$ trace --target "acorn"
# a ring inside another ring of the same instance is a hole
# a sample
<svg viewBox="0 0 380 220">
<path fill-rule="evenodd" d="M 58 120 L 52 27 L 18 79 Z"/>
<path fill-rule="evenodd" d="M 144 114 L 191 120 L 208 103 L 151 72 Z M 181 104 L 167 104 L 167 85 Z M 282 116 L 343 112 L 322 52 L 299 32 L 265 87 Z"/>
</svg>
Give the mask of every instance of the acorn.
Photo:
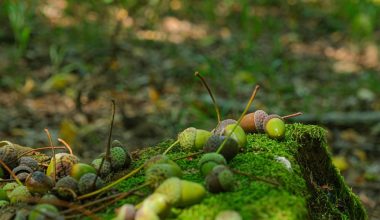
<svg viewBox="0 0 380 220">
<path fill-rule="evenodd" d="M 224 136 L 229 136 L 229 134 L 233 131 L 232 135 L 230 137 L 236 140 L 240 147 L 244 148 L 247 144 L 247 139 L 246 135 L 244 131 L 239 125 L 233 130 L 236 124 L 230 124 L 226 126 L 223 133 Z"/>
<path fill-rule="evenodd" d="M 16 167 L 11 171 L 17 176 L 17 177 L 20 181 L 24 182 L 27 179 L 28 175 L 32 173 L 34 171 L 29 167 L 24 165 L 20 165 Z"/>
<path fill-rule="evenodd" d="M 135 220 L 160 220 L 159 216 L 152 210 L 148 208 L 139 208 L 141 209 L 137 210 L 135 217 Z"/>
<path fill-rule="evenodd" d="M 206 194 L 206 190 L 201 184 L 192 182 L 190 181 L 182 180 L 176 177 L 171 177 L 163 182 L 155 191 L 155 193 L 161 193 L 167 196 L 168 202 L 172 205 L 176 207 L 184 207 L 193 205 L 199 203 L 204 198 Z"/>
<path fill-rule="evenodd" d="M 59 214 L 59 210 L 54 206 L 50 204 L 37 204 L 31 211 L 28 217 L 28 220 L 62 220 L 65 218 Z"/>
<path fill-rule="evenodd" d="M 131 153 L 130 155 L 131 149 L 124 145 L 119 141 L 117 140 L 113 140 L 111 146 L 112 148 L 117 147 L 121 147 L 125 152 L 127 156 L 126 158 L 125 165 L 124 163 L 125 168 L 129 167 L 130 164 L 132 160 Z"/>
<path fill-rule="evenodd" d="M 100 171 L 100 176 L 104 177 L 108 175 L 112 172 L 111 168 L 111 164 L 108 160 L 104 160 L 103 164 Z M 103 159 L 101 158 L 96 158 L 98 159 L 94 159 L 91 163 L 91 164 L 97 171 L 100 167 L 101 163 Z"/>
<path fill-rule="evenodd" d="M 217 165 L 226 165 L 227 163 L 226 159 L 220 154 L 218 153 L 205 153 L 201 158 L 198 163 L 198 166 L 202 175 L 205 176 Z"/>
<path fill-rule="evenodd" d="M 75 198 L 79 190 L 78 189 L 78 181 L 72 177 L 70 176 L 66 176 L 57 181 L 57 182 L 53 190 L 58 197 L 63 199 L 66 200 L 71 200 Z"/>
<path fill-rule="evenodd" d="M 162 182 L 168 178 L 173 177 L 181 177 L 182 175 L 182 171 L 180 167 L 176 164 L 158 163 L 151 166 L 147 169 L 146 169 L 145 173 L 146 179 L 145 177 L 146 182 L 150 183 L 150 185 L 154 188 L 155 188 L 161 184 Z"/>
<path fill-rule="evenodd" d="M 157 164 L 169 164 L 178 165 L 167 156 L 162 154 L 160 154 L 158 155 L 152 156 L 150 159 L 145 162 L 144 167 L 145 170 L 149 168 L 151 166 Z"/>
<path fill-rule="evenodd" d="M 41 203 L 55 203 L 59 202 L 59 200 L 54 194 L 48 193 L 44 195 L 43 195 L 39 201 Z"/>
<path fill-rule="evenodd" d="M 84 174 L 88 173 L 92 173 L 96 174 L 97 171 L 96 170 L 93 166 L 83 163 L 77 163 L 73 165 L 70 172 L 70 176 L 77 180 L 79 180 Z"/>
<path fill-rule="evenodd" d="M 100 188 L 104 185 L 104 181 L 99 177 L 98 177 L 96 178 L 96 175 L 97 174 L 89 173 L 85 173 L 80 179 L 78 185 L 79 190 L 80 194 L 85 194 L 91 192 Z M 94 184 L 95 178 L 97 179 L 96 180 L 96 184 Z"/>
<path fill-rule="evenodd" d="M 19 186 L 19 184 L 15 182 L 10 182 L 12 183 L 8 183 L 3 186 L 2 188 L 7 194 L 9 198 L 9 195 L 15 188 Z"/>
<path fill-rule="evenodd" d="M 66 153 L 57 153 L 59 154 L 55 154 L 56 168 L 56 178 L 54 179 L 58 179 L 61 178 L 70 174 L 71 169 L 74 164 L 78 163 L 79 159 L 74 155 Z M 54 158 L 52 158 L 49 164 L 47 169 L 46 174 L 51 177 L 54 177 L 54 168 L 55 170 L 54 163 Z"/>
<path fill-rule="evenodd" d="M 204 145 L 207 140 L 211 135 L 211 132 L 205 130 L 199 129 L 197 129 L 193 127 L 190 127 L 179 133 L 178 138 L 181 147 L 186 150 L 197 150 L 202 149 Z"/>
<path fill-rule="evenodd" d="M 44 173 L 40 171 L 36 171 L 31 174 L 28 177 L 25 182 L 26 187 L 28 188 L 29 192 L 34 193 L 44 194 L 51 190 L 54 185 L 54 184 L 51 178 Z"/>
<path fill-rule="evenodd" d="M 207 190 L 213 193 L 216 193 L 230 191 L 233 189 L 234 181 L 234 176 L 232 172 L 227 166 L 221 165 L 216 165 L 212 170 L 206 177 L 205 181 Z"/>
<path fill-rule="evenodd" d="M 0 209 L 8 205 L 9 205 L 9 201 L 4 200 L 0 200 Z"/>
<path fill-rule="evenodd" d="M 229 138 L 225 144 L 220 152 L 228 162 L 230 160 L 233 158 L 238 154 L 239 150 L 239 146 L 237 142 L 233 139 Z M 220 146 L 226 138 L 226 136 L 212 135 L 207 141 L 204 146 L 203 149 L 204 152 L 216 152 Z"/>
<path fill-rule="evenodd" d="M 153 193 L 145 199 L 144 200 L 142 204 L 142 209 L 147 208 L 151 210 L 158 215 L 158 216 L 163 217 L 167 214 L 171 207 L 168 200 L 167 196 L 163 194 L 159 193 Z"/>
<path fill-rule="evenodd" d="M 127 154 L 123 148 L 119 147 L 114 147 L 110 149 L 110 158 L 111 166 L 113 170 L 118 170 L 124 168 L 126 162 L 127 156 Z"/>
<path fill-rule="evenodd" d="M 244 116 L 240 124 L 240 125 L 246 133 L 263 132 L 264 132 L 264 127 L 263 123 L 265 119 L 268 115 L 265 111 L 261 110 L 256 110 L 255 112 L 247 114 Z"/>
<path fill-rule="evenodd" d="M 282 117 L 278 115 L 272 114 L 266 117 L 263 123 L 264 125 L 265 131 L 266 133 L 270 138 L 279 140 L 284 138 L 285 134 L 285 123 Z"/>
<path fill-rule="evenodd" d="M 242 219 L 241 215 L 237 212 L 233 210 L 225 210 L 220 212 L 219 212 L 215 218 L 215 220 L 242 220 Z"/>
<path fill-rule="evenodd" d="M 134 205 L 129 204 L 125 204 L 119 208 L 116 212 L 117 212 L 117 216 L 112 220 L 134 220 L 135 218 L 136 213 L 136 209 Z"/>
<path fill-rule="evenodd" d="M 19 185 L 21 186 L 17 186 L 11 193 L 10 192 L 8 196 L 9 198 L 11 203 L 24 202 L 26 202 L 32 198 L 32 196 L 28 190 L 29 189 L 25 186 Z"/>
<path fill-rule="evenodd" d="M 35 171 L 39 168 L 38 163 L 38 161 L 31 157 L 21 157 L 19 160 L 19 165 L 24 165 L 30 168 L 34 171 Z"/>
</svg>

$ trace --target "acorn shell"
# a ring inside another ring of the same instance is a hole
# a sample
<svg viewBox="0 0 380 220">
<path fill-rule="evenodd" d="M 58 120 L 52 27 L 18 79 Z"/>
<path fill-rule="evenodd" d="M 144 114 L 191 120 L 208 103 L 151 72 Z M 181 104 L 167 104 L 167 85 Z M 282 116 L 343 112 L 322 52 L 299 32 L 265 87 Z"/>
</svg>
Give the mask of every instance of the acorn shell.
<svg viewBox="0 0 380 220">
<path fill-rule="evenodd" d="M 73 165 L 70 172 L 70 176 L 76 179 L 77 180 L 79 180 L 84 174 L 88 173 L 92 173 L 96 174 L 97 170 L 92 166 L 84 163 L 77 163 Z"/>
<path fill-rule="evenodd" d="M 223 192 L 230 191 L 233 189 L 234 181 L 234 176 L 231 170 L 227 167 L 223 165 L 219 165 L 214 167 L 212 171 L 207 175 L 205 181 L 207 190 L 213 193 Z"/>
<path fill-rule="evenodd" d="M 165 164 L 161 163 L 163 164 L 155 164 L 151 166 L 146 170 L 145 174 L 146 178 L 145 177 L 146 182 L 150 183 L 153 188 L 155 188 L 159 186 L 163 181 L 171 177 L 181 177 L 182 175 L 182 171 L 180 167 L 176 164 L 175 165 L 171 164 Z"/>
<path fill-rule="evenodd" d="M 54 185 L 54 184 L 51 178 L 44 173 L 40 171 L 36 171 L 31 174 L 28 177 L 25 182 L 26 187 L 28 188 L 29 192 L 34 193 L 44 194 L 51 190 Z"/>
<path fill-rule="evenodd" d="M 232 135 L 230 137 L 236 140 L 239 145 L 239 146 L 244 148 L 247 144 L 247 137 L 243 129 L 239 126 L 237 126 L 234 131 Z M 223 135 L 226 136 L 227 136 L 231 133 L 234 128 L 236 124 L 230 124 L 225 127 Z"/>
<path fill-rule="evenodd" d="M 213 134 L 218 135 L 223 135 L 225 127 L 230 124 L 234 124 L 238 122 L 237 121 L 233 119 L 227 119 L 222 121 L 217 125 L 217 126 L 212 132 Z"/>
<path fill-rule="evenodd" d="M 61 178 L 70 174 L 71 169 L 74 164 L 78 163 L 79 159 L 74 155 L 66 153 L 59 153 L 55 155 L 56 167 L 56 179 L 57 179 Z M 54 162 L 54 158 L 52 158 L 47 169 L 46 174 L 51 177 L 54 177 L 54 168 L 55 170 Z"/>
<path fill-rule="evenodd" d="M 97 179 L 96 176 L 96 174 L 90 173 L 86 173 L 88 174 L 84 174 L 80 179 L 78 183 L 79 192 L 82 194 L 85 194 L 101 188 L 104 184 L 103 180 L 99 177 Z M 96 179 L 96 183 L 97 184 L 93 184 L 95 180 L 95 177 Z M 93 186 L 95 185 L 95 187 Z"/>
<path fill-rule="evenodd" d="M 220 154 L 218 153 L 205 153 L 201 158 L 198 163 L 198 166 L 202 175 L 205 176 L 217 165 L 226 165 L 227 163 L 226 159 Z"/>
<path fill-rule="evenodd" d="M 72 177 L 70 176 L 66 176 L 57 181 L 57 182 L 55 185 L 54 189 L 53 189 L 56 195 L 63 199 L 68 200 L 74 199 L 79 190 L 78 187 L 78 181 Z"/>
<path fill-rule="evenodd" d="M 103 164 L 100 170 L 100 176 L 104 177 L 108 175 L 112 172 L 111 167 L 111 163 L 109 161 L 105 160 L 104 160 Z M 92 166 L 97 170 L 99 170 L 101 163 L 103 159 L 101 158 L 96 158 L 98 159 L 94 159 L 91 163 Z"/>
<path fill-rule="evenodd" d="M 164 181 L 155 191 L 155 193 L 161 193 L 167 196 L 168 200 L 170 204 L 176 207 L 184 207 L 193 205 L 198 203 L 202 201 L 206 194 L 206 190 L 201 184 L 185 180 L 181 180 L 175 176 Z"/>
<path fill-rule="evenodd" d="M 233 158 L 238 154 L 239 150 L 239 146 L 237 142 L 233 139 L 229 138 L 225 144 L 220 152 L 228 162 L 230 160 Z M 220 146 L 226 138 L 226 136 L 212 135 L 207 141 L 203 149 L 204 152 L 216 152 Z"/>
</svg>

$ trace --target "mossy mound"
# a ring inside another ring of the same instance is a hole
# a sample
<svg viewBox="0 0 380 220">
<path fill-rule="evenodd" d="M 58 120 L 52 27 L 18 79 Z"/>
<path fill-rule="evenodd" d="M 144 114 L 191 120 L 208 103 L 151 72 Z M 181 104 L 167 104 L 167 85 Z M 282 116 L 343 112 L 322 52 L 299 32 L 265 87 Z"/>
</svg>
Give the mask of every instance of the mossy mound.
<svg viewBox="0 0 380 220">
<path fill-rule="evenodd" d="M 228 163 L 233 170 L 237 170 L 242 174 L 236 174 L 236 184 L 232 192 L 213 194 L 209 193 L 201 203 L 184 209 L 174 209 L 168 219 L 214 219 L 217 213 L 224 210 L 232 209 L 240 213 L 244 219 L 367 219 L 366 214 L 356 195 L 354 195 L 344 182 L 338 171 L 332 164 L 327 148 L 325 136 L 325 130 L 317 126 L 294 124 L 286 126 L 286 138 L 282 141 L 273 140 L 262 134 L 256 134 L 248 135 L 248 144 L 244 151 L 240 153 Z M 183 179 L 203 183 L 204 179 L 198 170 L 197 164 L 200 157 L 196 156 L 190 158 L 176 160 L 184 172 Z M 156 147 L 143 150 L 139 153 L 139 160 L 133 164 L 135 168 L 152 156 L 164 151 L 173 141 L 166 141 Z M 143 171 L 118 185 L 119 190 L 126 191 L 144 182 Z M 168 156 L 173 160 L 187 155 L 177 146 Z M 144 198 L 133 196 L 118 202 L 119 206 L 126 202 L 136 204 Z M 111 217 L 114 209 L 110 207 L 102 217 Z M 151 193 L 148 188 L 145 193 Z M 263 181 L 259 179 L 264 179 L 269 181 Z"/>
</svg>

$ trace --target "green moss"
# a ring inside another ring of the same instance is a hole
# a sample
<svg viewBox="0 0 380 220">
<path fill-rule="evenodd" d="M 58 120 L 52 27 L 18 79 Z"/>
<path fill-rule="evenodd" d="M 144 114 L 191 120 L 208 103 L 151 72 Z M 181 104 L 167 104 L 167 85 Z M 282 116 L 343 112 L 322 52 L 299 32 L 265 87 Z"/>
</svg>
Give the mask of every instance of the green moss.
<svg viewBox="0 0 380 220">
<path fill-rule="evenodd" d="M 216 194 L 209 193 L 201 203 L 184 209 L 173 209 L 172 214 L 169 218 L 176 219 L 213 219 L 218 212 L 227 209 L 233 209 L 239 212 L 244 219 L 354 219 L 367 219 L 366 215 L 357 197 L 348 189 L 339 173 L 332 164 L 330 157 L 327 151 L 325 137 L 326 131 L 319 127 L 296 124 L 286 126 L 286 135 L 283 141 L 272 140 L 263 134 L 252 134 L 247 136 L 248 142 L 247 147 L 233 159 L 229 163 L 229 167 L 249 175 L 235 174 L 236 182 L 233 191 Z M 201 175 L 197 166 L 200 156 L 195 156 L 191 158 L 181 159 L 176 161 L 183 170 L 183 179 L 203 183 L 204 179 Z M 138 160 L 131 169 L 140 165 L 150 157 L 164 151 L 174 140 L 168 140 L 156 147 L 144 149 L 140 152 Z M 139 174 L 123 182 L 117 188 L 122 191 L 127 191 L 144 182 L 143 171 Z M 144 197 L 133 196 L 118 202 L 114 207 L 120 206 L 124 203 L 138 204 Z M 168 156 L 173 159 L 185 156 L 187 153 L 181 151 L 180 147 L 176 146 Z M 291 170 L 278 161 L 275 157 L 284 157 L 291 163 Z M 105 219 L 113 215 L 113 207 L 102 214 Z M 273 184 L 251 178 L 254 176 L 279 183 Z M 153 190 L 145 189 L 141 193 L 149 194 Z"/>
</svg>

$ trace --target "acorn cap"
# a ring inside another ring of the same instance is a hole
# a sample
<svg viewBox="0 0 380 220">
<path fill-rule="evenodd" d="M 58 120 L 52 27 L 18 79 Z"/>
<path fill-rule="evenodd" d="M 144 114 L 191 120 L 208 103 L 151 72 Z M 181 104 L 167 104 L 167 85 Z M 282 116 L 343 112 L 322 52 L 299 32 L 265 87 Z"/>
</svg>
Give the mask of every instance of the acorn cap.
<svg viewBox="0 0 380 220">
<path fill-rule="evenodd" d="M 206 184 L 206 187 L 210 192 L 215 193 L 229 191 L 231 191 L 233 187 L 234 181 L 233 173 L 231 172 L 229 168 L 223 165 L 219 165 L 214 167 L 212 171 L 207 175 L 205 180 Z"/>
<path fill-rule="evenodd" d="M 124 149 L 120 147 L 114 147 L 110 149 L 110 159 L 112 169 L 118 170 L 123 168 L 126 161 L 127 155 Z"/>
<path fill-rule="evenodd" d="M 223 135 L 225 127 L 228 125 L 237 123 L 237 121 L 233 119 L 228 119 L 221 121 L 217 126 L 212 132 L 213 134 L 218 135 Z"/>
<path fill-rule="evenodd" d="M 262 133 L 263 131 L 264 133 L 264 125 L 263 123 L 265 119 L 268 115 L 265 111 L 261 110 L 256 110 L 254 113 L 254 120 L 255 126 L 257 131 Z"/>
<path fill-rule="evenodd" d="M 247 144 L 247 138 L 245 133 L 243 129 L 239 126 L 237 126 L 233 133 L 230 137 L 237 141 L 240 147 L 245 147 Z M 224 136 L 228 136 L 231 132 L 235 126 L 235 124 L 231 124 L 226 126 L 223 134 Z"/>
<path fill-rule="evenodd" d="M 242 119 L 240 123 L 240 125 L 246 133 L 252 133 L 256 131 L 256 127 L 254 121 L 255 121 L 254 114 L 255 114 L 253 111 L 252 113 L 246 114 Z"/>
<path fill-rule="evenodd" d="M 101 188 L 104 184 L 103 180 L 99 177 L 96 177 L 96 174 L 90 173 L 86 173 L 88 174 L 84 174 L 80 179 L 78 183 L 79 192 L 82 194 L 85 194 Z M 96 184 L 93 184 L 95 180 L 95 178 L 96 178 Z M 95 187 L 92 186 L 96 185 L 95 186 Z"/>
<path fill-rule="evenodd" d="M 25 181 L 25 184 L 29 191 L 29 192 L 34 193 L 44 194 L 51 190 L 54 185 L 53 180 L 48 176 L 44 173 L 40 171 L 36 171 L 29 175 Z"/>
<path fill-rule="evenodd" d="M 25 165 L 20 165 L 16 167 L 12 170 L 13 173 L 17 175 L 17 174 L 22 173 L 29 173 L 27 174 L 33 173 L 33 170 L 29 167 Z"/>
<path fill-rule="evenodd" d="M 88 173 L 92 173 L 96 174 L 97 170 L 92 166 L 88 164 L 82 163 L 78 163 L 73 165 L 70 172 L 70 176 L 76 179 L 77 180 L 79 180 L 84 174 Z"/>
<path fill-rule="evenodd" d="M 72 177 L 70 176 L 66 176 L 57 181 L 56 186 L 55 184 L 54 190 L 59 197 L 66 200 L 69 200 L 74 199 L 79 190 L 78 187 L 78 181 Z"/>
<path fill-rule="evenodd" d="M 154 164 L 147 169 L 145 173 L 146 177 L 146 182 L 150 182 L 154 189 L 155 188 L 161 184 L 162 182 L 168 178 L 173 177 L 180 177 L 182 176 L 182 172 L 181 168 L 177 165 L 169 164 Z"/>
<path fill-rule="evenodd" d="M 189 127 L 183 131 L 178 135 L 178 139 L 180 143 L 180 146 L 184 149 L 189 149 L 193 148 L 193 147 L 195 143 L 196 135 L 196 131 L 197 129 L 193 127 Z"/>
<path fill-rule="evenodd" d="M 239 150 L 239 146 L 237 142 L 233 139 L 229 138 L 224 146 L 220 152 L 228 162 L 230 160 L 233 158 L 238 154 Z M 224 136 L 212 135 L 207 141 L 203 149 L 204 152 L 216 152 L 217 150 L 223 142 L 225 140 L 226 136 Z"/>
<path fill-rule="evenodd" d="M 201 158 L 198 163 L 198 166 L 200 170 L 202 175 L 205 176 L 217 165 L 221 164 L 226 165 L 227 163 L 226 159 L 220 154 L 218 153 L 205 153 Z"/>
<path fill-rule="evenodd" d="M 101 175 L 103 177 L 108 175 L 112 172 L 111 167 L 111 163 L 109 161 L 105 160 L 104 161 L 100 171 L 100 177 Z M 103 159 L 101 158 L 96 158 L 98 159 L 94 159 L 91 163 L 91 164 L 97 171 L 100 167 L 101 163 Z"/>
<path fill-rule="evenodd" d="M 130 152 L 130 149 L 126 146 L 122 144 L 119 140 L 113 140 L 111 146 L 112 148 L 116 147 L 120 147 L 124 150 L 126 155 L 125 159 L 124 168 L 128 168 L 131 163 L 132 159 Z"/>
<path fill-rule="evenodd" d="M 31 157 L 21 157 L 19 160 L 19 165 L 23 165 L 27 166 L 33 170 L 34 171 L 38 169 L 38 161 Z"/>
</svg>

